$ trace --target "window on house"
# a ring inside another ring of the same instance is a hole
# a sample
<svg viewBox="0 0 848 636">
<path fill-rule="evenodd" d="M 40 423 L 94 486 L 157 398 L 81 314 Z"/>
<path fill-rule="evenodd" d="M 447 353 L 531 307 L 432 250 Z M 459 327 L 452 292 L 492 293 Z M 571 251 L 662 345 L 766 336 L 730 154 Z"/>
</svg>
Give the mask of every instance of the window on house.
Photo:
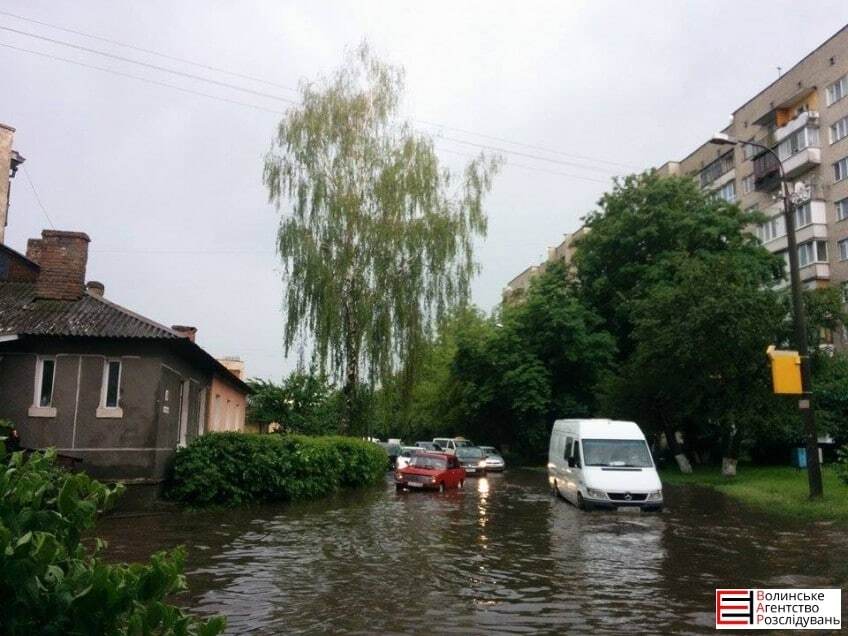
<svg viewBox="0 0 848 636">
<path fill-rule="evenodd" d="M 848 94 L 848 75 L 845 75 L 826 88 L 826 100 L 828 106 L 840 100 Z"/>
<path fill-rule="evenodd" d="M 755 190 L 755 176 L 752 174 L 747 176 L 742 179 L 742 186 L 743 194 L 749 194 Z"/>
<path fill-rule="evenodd" d="M 827 262 L 827 246 L 826 241 L 811 241 L 798 246 L 798 253 L 799 267 L 804 267 L 810 264 L 818 262 Z"/>
<path fill-rule="evenodd" d="M 841 284 L 841 288 L 842 302 L 844 303 L 848 303 L 848 282 L 844 282 Z"/>
<path fill-rule="evenodd" d="M 36 388 L 35 403 L 41 407 L 51 407 L 52 403 L 55 371 L 55 359 L 39 357 L 37 362 L 36 369 Z"/>
<path fill-rule="evenodd" d="M 757 235 L 761 242 L 766 243 L 782 236 L 786 235 L 785 222 L 783 215 L 777 215 L 759 226 L 757 229 Z"/>
<path fill-rule="evenodd" d="M 836 210 L 837 220 L 845 220 L 848 216 L 848 198 L 844 198 L 836 202 L 835 206 Z"/>
<path fill-rule="evenodd" d="M 755 146 L 748 144 L 742 144 L 743 156 L 746 160 L 750 159 L 762 149 Z M 754 137 L 748 140 L 750 142 L 754 142 Z"/>
<path fill-rule="evenodd" d="M 798 229 L 806 226 L 812 224 L 811 205 L 809 201 L 808 201 L 795 208 L 794 217 L 795 228 Z"/>
<path fill-rule="evenodd" d="M 830 143 L 833 144 L 848 136 L 848 115 L 837 121 L 837 122 L 830 126 Z"/>
<path fill-rule="evenodd" d="M 848 260 L 848 239 L 845 239 L 838 242 L 839 256 L 841 261 Z M 843 294 L 844 292 L 844 286 L 843 288 Z"/>
<path fill-rule="evenodd" d="M 118 408 L 120 397 L 121 360 L 107 360 L 104 364 L 102 385 L 101 398 L 101 406 L 108 408 Z"/>
<path fill-rule="evenodd" d="M 839 181 L 848 177 L 848 157 L 845 157 L 833 164 L 834 172 L 834 177 L 835 181 Z"/>
<path fill-rule="evenodd" d="M 732 203 L 736 201 L 736 192 L 735 181 L 730 181 L 716 191 L 716 196 L 721 199 L 727 202 Z"/>
<path fill-rule="evenodd" d="M 790 135 L 778 145 L 777 152 L 782 161 L 801 151 L 811 146 L 818 146 L 819 142 L 818 133 L 818 128 L 804 127 Z"/>
</svg>

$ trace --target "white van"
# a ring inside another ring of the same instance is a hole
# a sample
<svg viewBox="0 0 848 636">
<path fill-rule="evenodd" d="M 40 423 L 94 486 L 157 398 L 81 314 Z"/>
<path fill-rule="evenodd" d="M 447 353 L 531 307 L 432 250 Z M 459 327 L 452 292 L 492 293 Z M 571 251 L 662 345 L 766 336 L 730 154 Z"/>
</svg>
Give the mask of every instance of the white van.
<svg viewBox="0 0 848 636">
<path fill-rule="evenodd" d="M 554 424 L 549 447 L 548 472 L 551 490 L 582 509 L 629 507 L 639 507 L 644 511 L 661 511 L 663 504 L 662 486 L 644 435 L 635 423 L 603 419 L 557 420 Z"/>
</svg>

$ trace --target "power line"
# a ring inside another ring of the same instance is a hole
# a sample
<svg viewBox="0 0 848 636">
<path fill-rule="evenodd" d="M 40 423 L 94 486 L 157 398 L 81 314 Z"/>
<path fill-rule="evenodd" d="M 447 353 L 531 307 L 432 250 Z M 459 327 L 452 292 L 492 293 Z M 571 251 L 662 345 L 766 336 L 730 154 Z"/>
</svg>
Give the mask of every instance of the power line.
<svg viewBox="0 0 848 636">
<path fill-rule="evenodd" d="M 5 26 L 0 25 L 0 30 L 6 31 L 90 53 L 156 70 L 191 79 L 223 87 L 266 98 L 294 104 L 294 100 L 269 93 L 250 89 L 226 82 L 216 80 L 166 67 L 137 60 L 64 41 Z"/>
<path fill-rule="evenodd" d="M 73 29 L 0 10 L 1 15 L 43 26 L 64 32 L 97 40 L 117 46 L 179 62 L 212 71 L 260 83 L 290 91 L 298 92 L 296 89 L 258 77 L 237 72 L 175 56 L 101 36 Z"/>
<path fill-rule="evenodd" d="M 150 49 L 70 28 L 4 11 L 0 11 L 1 15 L 85 37 L 148 54 L 153 55 L 236 77 L 266 84 L 297 93 L 297 89 L 261 78 L 174 56 Z M 491 140 L 567 157 L 631 169 L 641 169 L 641 166 L 565 152 L 559 150 L 512 140 L 502 137 L 473 131 L 436 122 L 413 118 L 414 122 L 424 125 L 450 130 Z"/>
<path fill-rule="evenodd" d="M 46 208 L 42 202 L 41 199 L 28 171 L 27 167 L 24 163 L 22 166 L 24 174 L 31 188 L 35 198 L 38 204 L 52 229 L 56 229 L 48 213 Z"/>
<path fill-rule="evenodd" d="M 96 70 L 136 80 L 150 84 L 175 90 L 194 95 L 204 97 L 218 101 L 247 107 L 281 116 L 282 111 L 267 108 L 253 104 L 210 94 L 151 79 L 105 67 L 98 66 L 47 53 L 0 42 L 0 46 L 19 51 Z"/>
</svg>

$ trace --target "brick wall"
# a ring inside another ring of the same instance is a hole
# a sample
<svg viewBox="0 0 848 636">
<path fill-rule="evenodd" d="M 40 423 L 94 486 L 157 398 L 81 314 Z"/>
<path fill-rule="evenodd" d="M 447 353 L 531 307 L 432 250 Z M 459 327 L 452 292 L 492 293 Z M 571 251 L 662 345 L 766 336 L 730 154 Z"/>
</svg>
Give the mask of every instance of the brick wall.
<svg viewBox="0 0 848 636">
<path fill-rule="evenodd" d="M 42 239 L 29 239 L 27 247 L 27 258 L 37 263 L 41 269 L 36 284 L 36 294 L 37 298 L 60 300 L 75 300 L 81 298 L 85 290 L 85 278 L 87 261 L 89 238 L 85 233 L 50 230 L 42 230 Z"/>
</svg>

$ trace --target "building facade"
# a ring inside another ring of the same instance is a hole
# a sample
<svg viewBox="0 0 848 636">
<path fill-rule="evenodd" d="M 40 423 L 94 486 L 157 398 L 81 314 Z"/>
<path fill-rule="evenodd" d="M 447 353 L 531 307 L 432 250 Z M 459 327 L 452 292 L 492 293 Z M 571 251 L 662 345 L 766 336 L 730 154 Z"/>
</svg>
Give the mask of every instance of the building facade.
<svg viewBox="0 0 848 636">
<path fill-rule="evenodd" d="M 730 124 L 722 132 L 741 142 L 749 141 L 769 147 L 778 153 L 784 173 L 791 183 L 801 279 L 806 288 L 837 286 L 843 290 L 843 299 L 848 300 L 848 129 L 848 28 L 846 26 L 735 111 Z M 708 141 L 680 161 L 667 163 L 659 169 L 661 173 L 689 175 L 695 178 L 701 187 L 728 201 L 737 203 L 744 209 L 756 209 L 768 218 L 753 230 L 767 249 L 788 259 L 786 230 L 777 160 L 769 153 L 751 145 L 721 146 Z M 844 334 L 828 334 L 840 344 L 845 344 Z"/>
<path fill-rule="evenodd" d="M 556 262 L 563 262 L 570 270 L 578 241 L 589 231 L 587 227 L 583 226 L 571 234 L 565 234 L 562 242 L 553 247 L 548 247 L 546 260 L 537 265 L 530 266 L 510 281 L 502 291 L 502 299 L 504 303 L 518 302 L 525 296 L 530 286 L 531 279 L 544 272 L 549 264 Z"/>
<path fill-rule="evenodd" d="M 215 374 L 212 379 L 209 404 L 209 415 L 207 423 L 207 430 L 211 432 L 236 431 L 245 432 L 246 400 L 246 394 L 235 387 L 219 374 Z M 235 377 L 242 380 L 244 375 L 244 363 L 238 357 L 218 358 L 219 363 L 223 366 Z"/>
</svg>

